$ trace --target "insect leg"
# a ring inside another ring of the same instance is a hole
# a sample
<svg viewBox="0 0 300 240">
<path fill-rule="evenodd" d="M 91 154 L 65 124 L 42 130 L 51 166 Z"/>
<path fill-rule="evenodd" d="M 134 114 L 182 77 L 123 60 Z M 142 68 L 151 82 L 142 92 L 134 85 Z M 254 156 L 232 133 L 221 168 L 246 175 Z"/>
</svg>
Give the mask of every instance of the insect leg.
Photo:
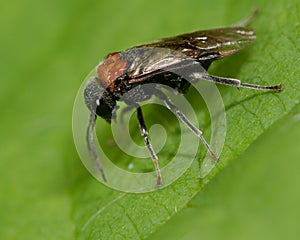
<svg viewBox="0 0 300 240">
<path fill-rule="evenodd" d="M 201 72 L 201 74 L 199 77 L 199 78 L 213 82 L 220 84 L 227 85 L 240 88 L 240 87 L 244 88 L 248 88 L 252 89 L 270 91 L 280 91 L 282 88 L 281 84 L 272 86 L 265 86 L 253 84 L 246 83 L 242 83 L 241 81 L 237 79 L 220 77 L 207 74 L 202 74 Z"/>
<path fill-rule="evenodd" d="M 156 172 L 157 176 L 157 186 L 160 186 L 162 183 L 162 179 L 160 170 L 158 162 L 158 158 L 152 146 L 148 137 L 148 134 L 144 120 L 142 112 L 141 107 L 138 107 L 137 110 L 137 116 L 139 124 L 140 131 L 148 150 L 150 154 L 155 167 Z"/>
<path fill-rule="evenodd" d="M 218 158 L 211 148 L 210 146 L 205 139 L 203 135 L 201 130 L 200 130 L 190 122 L 186 116 L 178 109 L 166 95 L 161 92 L 159 92 L 158 95 L 164 102 L 168 109 L 169 109 L 186 125 L 196 136 L 200 138 L 200 139 L 211 156 L 213 161 L 216 162 L 218 161 Z"/>
</svg>

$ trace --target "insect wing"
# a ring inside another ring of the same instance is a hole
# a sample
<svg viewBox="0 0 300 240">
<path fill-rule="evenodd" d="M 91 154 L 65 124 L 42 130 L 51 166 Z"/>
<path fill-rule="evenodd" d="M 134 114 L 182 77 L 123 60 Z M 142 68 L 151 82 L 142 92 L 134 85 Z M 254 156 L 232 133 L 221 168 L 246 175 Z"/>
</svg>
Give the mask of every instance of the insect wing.
<svg viewBox="0 0 300 240">
<path fill-rule="evenodd" d="M 254 31 L 250 28 L 242 27 L 234 27 L 230 28 L 223 28 L 208 30 L 200 31 L 184 34 L 169 38 L 164 38 L 160 40 L 147 44 L 142 46 L 149 47 L 156 47 L 172 49 L 172 50 L 179 51 L 189 57 L 196 59 L 201 62 L 204 61 L 213 61 L 219 58 L 225 57 L 238 51 L 251 43 L 255 39 L 255 35 Z"/>
<path fill-rule="evenodd" d="M 196 65 L 200 65 L 192 58 L 190 58 L 178 51 L 175 51 L 168 48 L 156 47 L 138 47 L 126 51 L 121 53 L 130 57 L 128 58 L 134 59 L 130 63 L 127 74 L 131 79 L 128 83 L 133 83 L 142 82 L 153 77 L 161 74 L 173 72 L 177 70 L 184 69 L 191 66 Z M 131 56 L 135 56 L 134 58 Z"/>
<path fill-rule="evenodd" d="M 174 37 L 166 38 L 146 44 L 135 47 L 123 52 L 124 55 L 130 56 L 131 63 L 128 69 L 128 76 L 133 79 L 130 83 L 134 83 L 141 82 L 150 77 L 168 72 L 173 72 L 179 69 L 183 69 L 195 65 L 196 61 L 201 63 L 202 66 L 206 69 L 212 61 L 233 54 L 251 43 L 255 38 L 255 33 L 251 28 L 241 27 L 232 27 L 230 28 L 223 28 L 199 31 L 180 35 Z"/>
</svg>

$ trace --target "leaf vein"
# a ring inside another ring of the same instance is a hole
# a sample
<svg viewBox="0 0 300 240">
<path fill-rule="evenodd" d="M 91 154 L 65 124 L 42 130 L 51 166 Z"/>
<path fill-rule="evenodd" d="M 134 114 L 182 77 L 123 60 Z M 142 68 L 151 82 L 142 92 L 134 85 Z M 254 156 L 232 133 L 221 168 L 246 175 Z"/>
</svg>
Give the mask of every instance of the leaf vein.
<svg viewBox="0 0 300 240">
<path fill-rule="evenodd" d="M 124 193 L 122 194 L 113 200 L 108 203 L 93 214 L 86 222 L 81 229 L 81 231 L 84 231 L 88 226 L 92 222 L 103 212 L 107 209 L 113 204 L 125 196 L 128 193 Z"/>
</svg>

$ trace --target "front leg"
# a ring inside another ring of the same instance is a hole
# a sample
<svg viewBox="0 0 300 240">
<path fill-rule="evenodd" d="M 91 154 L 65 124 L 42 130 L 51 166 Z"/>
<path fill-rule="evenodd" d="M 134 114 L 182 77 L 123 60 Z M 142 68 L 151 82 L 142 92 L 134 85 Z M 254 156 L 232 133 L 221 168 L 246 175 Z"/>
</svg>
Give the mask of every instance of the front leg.
<svg viewBox="0 0 300 240">
<path fill-rule="evenodd" d="M 142 113 L 142 112 L 140 105 L 137 109 L 137 116 L 139 124 L 140 131 L 141 135 L 144 139 L 144 141 L 149 152 L 155 167 L 156 172 L 157 176 L 157 186 L 160 186 L 162 183 L 162 179 L 160 170 L 158 162 L 158 158 L 152 146 L 148 137 L 148 133 L 146 127 Z"/>
</svg>

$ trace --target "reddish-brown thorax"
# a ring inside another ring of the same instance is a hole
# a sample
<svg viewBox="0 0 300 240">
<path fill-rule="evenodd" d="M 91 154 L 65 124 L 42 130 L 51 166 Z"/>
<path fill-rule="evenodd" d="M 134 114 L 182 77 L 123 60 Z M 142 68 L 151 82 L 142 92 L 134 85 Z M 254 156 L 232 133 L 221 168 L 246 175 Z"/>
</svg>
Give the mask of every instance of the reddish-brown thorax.
<svg viewBox="0 0 300 240">
<path fill-rule="evenodd" d="M 114 89 L 115 81 L 117 78 L 124 74 L 126 70 L 127 62 L 123 60 L 120 59 L 120 52 L 116 52 L 108 55 L 102 63 L 97 67 L 97 71 L 98 77 L 101 83 L 105 88 L 110 90 L 111 91 Z"/>
</svg>

